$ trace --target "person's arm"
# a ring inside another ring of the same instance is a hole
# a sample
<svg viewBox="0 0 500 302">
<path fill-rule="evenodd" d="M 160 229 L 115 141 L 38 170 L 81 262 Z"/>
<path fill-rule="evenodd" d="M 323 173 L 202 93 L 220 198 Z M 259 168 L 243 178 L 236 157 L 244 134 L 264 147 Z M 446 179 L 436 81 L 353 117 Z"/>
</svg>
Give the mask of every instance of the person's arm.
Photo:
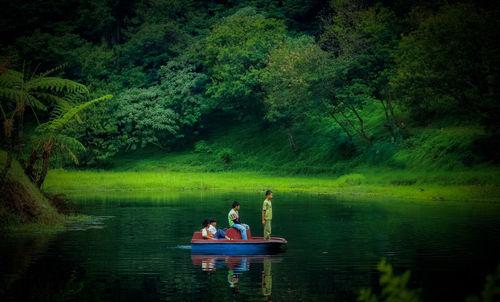
<svg viewBox="0 0 500 302">
<path fill-rule="evenodd" d="M 265 216 L 266 210 L 262 210 L 262 224 L 265 224 Z"/>
<path fill-rule="evenodd" d="M 232 217 L 232 221 L 236 224 L 241 224 L 240 220 L 239 222 L 239 217 L 237 215 L 233 214 L 232 213 L 231 219 Z"/>
</svg>

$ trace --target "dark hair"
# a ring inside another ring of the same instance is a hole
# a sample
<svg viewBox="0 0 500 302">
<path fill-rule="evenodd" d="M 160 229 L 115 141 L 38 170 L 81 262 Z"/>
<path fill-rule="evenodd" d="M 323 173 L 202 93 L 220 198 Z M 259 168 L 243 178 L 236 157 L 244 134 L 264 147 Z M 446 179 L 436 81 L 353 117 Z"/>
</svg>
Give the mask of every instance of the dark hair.
<svg viewBox="0 0 500 302">
<path fill-rule="evenodd" d="M 273 193 L 271 190 L 267 190 L 265 194 L 267 196 Z"/>
<path fill-rule="evenodd" d="M 206 219 L 205 219 L 202 224 L 204 228 L 208 226 L 209 224 L 208 220 Z"/>
<path fill-rule="evenodd" d="M 240 205 L 237 201 L 234 201 L 232 205 L 232 208 L 234 208 Z"/>
<path fill-rule="evenodd" d="M 210 224 L 214 222 L 215 222 L 217 221 L 213 218 L 212 217 L 209 221 Z"/>
</svg>

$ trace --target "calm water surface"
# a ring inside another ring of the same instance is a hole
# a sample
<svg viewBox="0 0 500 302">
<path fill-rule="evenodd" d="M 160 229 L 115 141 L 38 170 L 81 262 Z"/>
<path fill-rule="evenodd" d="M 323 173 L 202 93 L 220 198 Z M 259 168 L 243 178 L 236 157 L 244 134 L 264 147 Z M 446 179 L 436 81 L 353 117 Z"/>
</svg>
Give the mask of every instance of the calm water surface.
<svg viewBox="0 0 500 302">
<path fill-rule="evenodd" d="M 191 256 L 189 242 L 193 231 L 198 230 L 203 219 L 214 216 L 218 221 L 218 227 L 227 227 L 226 216 L 234 199 L 242 204 L 240 214 L 243 221 L 251 226 L 253 234 L 261 236 L 260 211 L 263 193 L 179 192 L 135 195 L 122 193 L 103 197 L 80 197 L 73 199 L 93 218 L 90 222 L 74 224 L 65 232 L 33 238 L 2 238 L 0 245 L 0 301 L 266 301 L 355 301 L 360 289 L 366 287 L 378 288 L 377 263 L 385 256 L 399 274 L 408 268 L 412 271 L 410 287 L 421 288 L 424 301 L 463 301 L 468 295 L 480 293 L 486 275 L 493 272 L 500 260 L 500 205 L 445 202 L 343 201 L 332 196 L 275 192 L 273 203 L 273 235 L 287 238 L 289 244 L 281 254 L 270 256 Z"/>
</svg>

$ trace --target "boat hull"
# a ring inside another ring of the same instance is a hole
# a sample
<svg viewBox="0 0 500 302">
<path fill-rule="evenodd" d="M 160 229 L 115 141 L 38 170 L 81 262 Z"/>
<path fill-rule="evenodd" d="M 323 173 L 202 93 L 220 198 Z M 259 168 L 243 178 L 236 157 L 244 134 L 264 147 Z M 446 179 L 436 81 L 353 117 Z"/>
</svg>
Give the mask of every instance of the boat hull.
<svg viewBox="0 0 500 302">
<path fill-rule="evenodd" d="M 195 233 L 191 242 L 191 250 L 192 254 L 231 255 L 267 255 L 274 254 L 280 251 L 282 246 L 288 242 L 283 238 L 273 237 L 268 240 L 265 240 L 261 237 L 251 237 L 247 240 L 235 239 L 237 240 L 213 240 L 201 239 L 200 234 Z"/>
</svg>

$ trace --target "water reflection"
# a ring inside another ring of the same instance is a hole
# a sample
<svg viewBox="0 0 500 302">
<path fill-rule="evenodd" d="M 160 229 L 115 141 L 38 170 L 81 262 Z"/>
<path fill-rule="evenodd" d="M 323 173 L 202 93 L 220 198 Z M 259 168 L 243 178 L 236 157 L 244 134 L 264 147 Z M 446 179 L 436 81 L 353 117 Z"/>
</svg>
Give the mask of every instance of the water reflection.
<svg viewBox="0 0 500 302">
<path fill-rule="evenodd" d="M 267 258 L 264 258 L 264 265 L 262 273 L 262 291 L 263 295 L 267 298 L 268 301 L 271 301 L 272 283 L 271 260 L 269 257 L 265 257 Z"/>
<path fill-rule="evenodd" d="M 228 284 L 234 293 L 238 293 L 240 289 L 240 277 L 242 277 L 243 273 L 249 271 L 252 264 L 263 264 L 261 283 L 262 295 L 269 301 L 271 301 L 272 285 L 272 263 L 278 263 L 282 261 L 282 257 L 274 255 L 272 256 L 265 255 L 261 256 L 252 256 L 204 255 L 192 254 L 191 258 L 193 265 L 201 267 L 201 270 L 210 274 L 219 269 L 227 267 L 228 270 L 227 277 Z"/>
</svg>

